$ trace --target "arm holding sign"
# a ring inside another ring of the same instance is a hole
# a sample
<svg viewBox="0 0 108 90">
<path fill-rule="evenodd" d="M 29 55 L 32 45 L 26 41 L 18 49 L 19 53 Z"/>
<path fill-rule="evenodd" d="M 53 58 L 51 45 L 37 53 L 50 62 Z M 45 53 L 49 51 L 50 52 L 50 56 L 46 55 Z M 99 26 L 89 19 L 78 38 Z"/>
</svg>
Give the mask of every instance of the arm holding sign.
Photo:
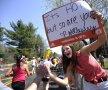
<svg viewBox="0 0 108 90">
<path fill-rule="evenodd" d="M 84 46 L 81 50 L 81 52 L 85 53 L 86 54 L 90 53 L 90 52 L 94 51 L 105 43 L 107 36 L 106 38 L 106 33 L 104 29 L 102 28 L 104 30 L 96 29 L 95 28 L 95 32 L 98 38 L 97 40 L 88 45 Z M 97 12 L 93 10 L 92 12 L 91 10 L 91 18 L 95 19 L 98 18 L 96 19 L 100 18 L 101 18 L 101 17 L 100 13 Z M 100 42 L 101 42 L 101 43 L 100 44 Z"/>
</svg>

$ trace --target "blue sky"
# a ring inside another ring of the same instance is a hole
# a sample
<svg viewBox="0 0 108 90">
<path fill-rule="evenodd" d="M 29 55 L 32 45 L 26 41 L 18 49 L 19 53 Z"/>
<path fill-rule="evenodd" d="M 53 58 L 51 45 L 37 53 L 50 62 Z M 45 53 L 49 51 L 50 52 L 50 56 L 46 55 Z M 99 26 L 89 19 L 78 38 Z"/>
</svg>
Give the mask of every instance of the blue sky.
<svg viewBox="0 0 108 90">
<path fill-rule="evenodd" d="M 21 19 L 25 24 L 29 24 L 27 23 L 32 22 L 35 28 L 37 27 L 39 28 L 37 32 L 37 33 L 41 34 L 45 39 L 46 37 L 46 36 L 43 23 L 42 19 L 42 15 L 47 12 L 47 9 L 45 9 L 46 5 L 45 7 L 45 2 L 42 2 L 45 0 L 39 0 L 37 3 L 37 0 L 0 0 L 0 13 L 1 11 L 0 16 L 0 20 L 1 26 L 3 26 L 7 28 L 12 29 L 10 26 L 9 22 L 13 22 L 12 21 L 16 23 L 17 21 Z"/>
<path fill-rule="evenodd" d="M 24 23 L 24 24 L 28 24 L 29 22 L 33 23 L 34 27 L 36 28 L 38 27 L 37 33 L 41 35 L 44 39 L 46 42 L 47 43 L 48 43 L 47 40 L 44 27 L 42 17 L 42 15 L 51 10 L 50 8 L 46 8 L 47 5 L 46 4 L 45 0 L 0 0 L 0 25 L 7 28 L 8 29 L 12 29 L 9 23 L 10 22 L 14 21 L 12 22 L 16 23 L 16 22 L 21 19 Z M 51 49 L 55 52 L 58 52 L 59 47 L 55 48 Z"/>
</svg>

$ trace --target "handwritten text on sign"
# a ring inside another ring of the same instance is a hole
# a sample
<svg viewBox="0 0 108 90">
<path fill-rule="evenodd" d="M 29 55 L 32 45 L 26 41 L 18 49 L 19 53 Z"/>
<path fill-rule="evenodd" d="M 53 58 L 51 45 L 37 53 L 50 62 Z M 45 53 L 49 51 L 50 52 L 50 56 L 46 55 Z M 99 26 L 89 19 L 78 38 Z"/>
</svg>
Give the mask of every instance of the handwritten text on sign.
<svg viewBox="0 0 108 90">
<path fill-rule="evenodd" d="M 98 24 L 97 20 L 90 17 L 90 13 L 91 9 L 89 5 L 84 1 L 78 1 L 76 2 L 70 3 L 65 5 L 61 7 L 51 11 L 43 15 L 43 19 L 44 23 L 47 36 L 49 44 L 50 44 L 50 47 L 54 47 L 71 41 L 72 42 L 83 39 L 88 38 L 87 35 L 83 34 L 80 34 L 86 32 L 87 30 L 87 32 L 99 27 Z M 81 38 L 79 39 L 74 39 L 76 38 Z M 73 38 L 70 36 L 74 36 Z"/>
</svg>

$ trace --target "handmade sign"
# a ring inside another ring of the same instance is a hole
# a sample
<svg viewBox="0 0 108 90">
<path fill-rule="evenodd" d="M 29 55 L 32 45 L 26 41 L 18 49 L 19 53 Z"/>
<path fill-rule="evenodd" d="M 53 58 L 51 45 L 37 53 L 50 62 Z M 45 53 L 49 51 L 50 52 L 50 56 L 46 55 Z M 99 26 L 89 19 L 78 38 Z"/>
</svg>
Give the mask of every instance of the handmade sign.
<svg viewBox="0 0 108 90">
<path fill-rule="evenodd" d="M 90 11 L 92 10 L 90 6 L 84 1 L 76 1 L 78 2 L 73 2 L 60 7 L 60 8 L 55 9 L 49 12 L 48 12 L 42 16 L 43 18 L 44 25 L 47 37 L 49 44 L 49 45 L 51 48 L 54 47 L 67 44 L 70 43 L 78 41 L 89 38 L 95 37 L 96 35 L 95 30 L 94 32 L 94 28 L 98 34 L 102 33 L 103 28 L 102 25 L 101 20 L 99 19 L 92 19 L 90 16 Z"/>
</svg>

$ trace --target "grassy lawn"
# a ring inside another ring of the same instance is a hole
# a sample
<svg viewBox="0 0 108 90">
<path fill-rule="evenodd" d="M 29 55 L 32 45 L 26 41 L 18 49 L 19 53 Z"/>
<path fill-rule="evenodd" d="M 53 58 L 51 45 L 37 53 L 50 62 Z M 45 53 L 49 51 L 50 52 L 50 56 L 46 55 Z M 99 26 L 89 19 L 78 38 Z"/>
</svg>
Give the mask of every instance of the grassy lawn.
<svg viewBox="0 0 108 90">
<path fill-rule="evenodd" d="M 104 60 L 105 68 L 107 68 L 108 70 L 108 58 L 105 58 Z"/>
<path fill-rule="evenodd" d="M 108 69 L 108 58 L 104 58 L 104 61 L 105 69 Z M 100 64 L 99 60 L 98 58 L 98 61 Z"/>
</svg>

